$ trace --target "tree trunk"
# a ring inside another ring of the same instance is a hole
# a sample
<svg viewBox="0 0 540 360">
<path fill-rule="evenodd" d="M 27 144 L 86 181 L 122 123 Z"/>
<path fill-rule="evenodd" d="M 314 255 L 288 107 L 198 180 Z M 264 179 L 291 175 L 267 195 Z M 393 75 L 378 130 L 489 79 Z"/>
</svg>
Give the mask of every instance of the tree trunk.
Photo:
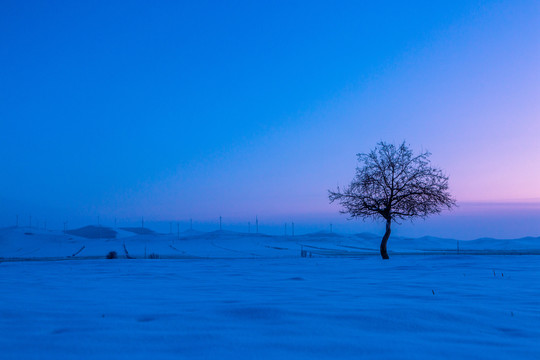
<svg viewBox="0 0 540 360">
<path fill-rule="evenodd" d="M 391 219 L 387 219 L 386 224 L 386 230 L 381 242 L 380 248 L 380 252 L 383 259 L 389 259 L 389 257 L 387 251 L 387 243 L 390 236 L 391 230 Z"/>
</svg>

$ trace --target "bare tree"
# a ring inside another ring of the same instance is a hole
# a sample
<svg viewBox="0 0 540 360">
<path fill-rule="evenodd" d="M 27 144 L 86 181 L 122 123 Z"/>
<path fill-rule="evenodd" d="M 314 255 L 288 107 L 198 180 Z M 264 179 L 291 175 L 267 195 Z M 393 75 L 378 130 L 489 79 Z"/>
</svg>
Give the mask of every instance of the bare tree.
<svg viewBox="0 0 540 360">
<path fill-rule="evenodd" d="M 356 175 L 350 184 L 342 190 L 338 187 L 336 191 L 329 190 L 329 199 L 331 203 L 336 201 L 344 208 L 340 212 L 344 214 L 349 214 L 350 218 L 373 219 L 383 218 L 386 222 L 386 230 L 380 245 L 380 252 L 383 259 L 388 259 L 387 244 L 391 231 L 391 225 L 392 221 L 420 218 L 425 218 L 429 215 L 439 213 L 444 209 L 451 209 L 457 203 L 448 190 L 448 177 L 440 169 L 432 167 L 429 160 L 430 152 L 423 152 L 418 155 L 414 155 L 411 149 L 403 142 L 400 146 L 381 142 L 372 151 L 366 154 L 357 154 L 359 165 L 356 170 Z"/>
</svg>

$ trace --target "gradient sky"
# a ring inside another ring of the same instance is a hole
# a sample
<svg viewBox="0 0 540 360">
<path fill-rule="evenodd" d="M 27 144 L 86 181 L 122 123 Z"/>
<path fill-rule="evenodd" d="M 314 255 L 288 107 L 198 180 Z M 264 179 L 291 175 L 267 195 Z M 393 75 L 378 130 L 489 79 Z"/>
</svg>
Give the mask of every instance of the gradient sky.
<svg viewBox="0 0 540 360">
<path fill-rule="evenodd" d="M 127 222 L 144 216 L 155 221 L 196 219 L 211 224 L 220 214 L 236 224 L 254 220 L 255 213 L 276 225 L 299 218 L 310 230 L 334 220 L 349 231 L 370 230 L 375 224 L 348 223 L 327 200 L 327 190 L 353 179 L 357 153 L 369 151 L 378 141 L 407 142 L 416 150 L 431 150 L 433 162 L 449 173 L 451 190 L 461 205 L 457 211 L 417 225 L 404 225 L 403 234 L 471 237 L 540 235 L 540 3 L 536 1 L 511 1 L 319 2 L 315 1 L 251 2 L 51 1 L 3 1 L 0 5 L 0 166 L 0 225 L 12 225 L 15 214 L 48 220 L 50 224 L 95 222 L 97 216 L 109 224 L 116 217 Z"/>
</svg>

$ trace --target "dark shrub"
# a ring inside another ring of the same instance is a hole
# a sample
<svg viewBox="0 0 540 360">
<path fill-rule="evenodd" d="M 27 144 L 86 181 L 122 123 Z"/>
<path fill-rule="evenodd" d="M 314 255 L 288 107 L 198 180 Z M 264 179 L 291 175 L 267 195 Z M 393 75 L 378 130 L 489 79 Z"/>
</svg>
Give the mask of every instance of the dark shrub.
<svg viewBox="0 0 540 360">
<path fill-rule="evenodd" d="M 118 257 L 117 252 L 115 251 L 111 251 L 107 254 L 106 258 L 109 259 L 117 259 Z"/>
<path fill-rule="evenodd" d="M 158 254 L 152 253 L 148 255 L 148 258 L 151 259 L 158 259 L 160 258 Z"/>
</svg>

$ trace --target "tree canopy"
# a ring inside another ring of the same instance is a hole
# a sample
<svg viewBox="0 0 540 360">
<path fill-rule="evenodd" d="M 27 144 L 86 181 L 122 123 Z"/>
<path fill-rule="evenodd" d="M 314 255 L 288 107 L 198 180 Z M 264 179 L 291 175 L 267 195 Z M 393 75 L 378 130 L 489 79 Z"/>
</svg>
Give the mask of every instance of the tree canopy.
<svg viewBox="0 0 540 360">
<path fill-rule="evenodd" d="M 387 222 L 387 231 L 385 237 L 390 235 L 390 223 L 394 220 L 402 220 L 426 217 L 454 207 L 456 202 L 448 190 L 448 177 L 439 169 L 431 166 L 429 158 L 431 154 L 426 151 L 415 156 L 405 142 L 398 146 L 380 141 L 373 150 L 368 153 L 357 154 L 359 165 L 356 170 L 356 175 L 350 184 L 342 190 L 338 187 L 336 191 L 329 190 L 329 202 L 337 202 L 344 208 L 339 212 L 349 214 L 351 218 L 373 219 L 384 218 Z M 385 253 L 386 243 L 383 238 Z M 383 249 L 383 244 L 381 244 L 381 254 Z"/>
</svg>

